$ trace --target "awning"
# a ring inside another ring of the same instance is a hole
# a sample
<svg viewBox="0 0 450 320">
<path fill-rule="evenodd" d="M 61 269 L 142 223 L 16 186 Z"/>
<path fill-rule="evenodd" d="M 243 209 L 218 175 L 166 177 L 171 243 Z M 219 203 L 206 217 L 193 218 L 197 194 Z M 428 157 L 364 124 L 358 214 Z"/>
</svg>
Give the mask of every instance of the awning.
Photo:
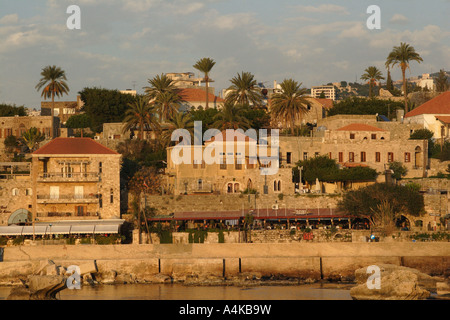
<svg viewBox="0 0 450 320">
<path fill-rule="evenodd" d="M 93 225 L 72 225 L 72 227 L 70 231 L 71 234 L 93 234 L 94 232 L 95 225 L 91 224 Z"/>
<path fill-rule="evenodd" d="M 0 226 L 0 236 L 20 236 L 22 233 L 23 226 L 17 226 L 13 225 L 11 226 Z"/>
<path fill-rule="evenodd" d="M 39 235 L 45 235 L 47 228 L 47 226 L 37 225 L 35 226 L 24 226 L 22 231 L 22 235 L 34 235 L 32 234 Z"/>
<path fill-rule="evenodd" d="M 53 224 L 50 228 L 50 225 L 47 229 L 46 235 L 47 234 L 70 234 L 71 229 L 71 225 L 69 225 L 63 226 L 65 225 L 59 226 L 60 225 L 53 226 Z"/>
<path fill-rule="evenodd" d="M 115 224 L 117 225 L 96 225 L 95 228 L 94 233 L 97 234 L 103 234 L 118 233 L 119 231 L 119 225 Z"/>
</svg>

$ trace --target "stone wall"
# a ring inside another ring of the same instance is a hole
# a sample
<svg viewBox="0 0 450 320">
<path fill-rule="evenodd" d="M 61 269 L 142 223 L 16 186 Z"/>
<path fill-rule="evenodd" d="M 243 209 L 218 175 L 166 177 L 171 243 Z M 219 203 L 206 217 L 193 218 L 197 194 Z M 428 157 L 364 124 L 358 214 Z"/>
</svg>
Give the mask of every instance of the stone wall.
<svg viewBox="0 0 450 320">
<path fill-rule="evenodd" d="M 165 195 L 161 196 L 157 195 L 149 195 L 141 197 L 141 205 L 153 207 L 157 209 L 159 214 L 169 214 L 175 212 L 206 211 L 232 211 L 246 209 L 261 209 L 259 214 L 264 215 L 264 209 L 271 209 L 274 205 L 278 205 L 278 213 L 282 217 L 285 208 L 292 209 L 306 209 L 329 208 L 331 214 L 336 207 L 340 197 L 336 195 L 287 195 L 283 194 L 281 201 L 279 195 L 257 195 L 232 194 L 230 195 L 177 195 L 179 196 Z"/>
</svg>

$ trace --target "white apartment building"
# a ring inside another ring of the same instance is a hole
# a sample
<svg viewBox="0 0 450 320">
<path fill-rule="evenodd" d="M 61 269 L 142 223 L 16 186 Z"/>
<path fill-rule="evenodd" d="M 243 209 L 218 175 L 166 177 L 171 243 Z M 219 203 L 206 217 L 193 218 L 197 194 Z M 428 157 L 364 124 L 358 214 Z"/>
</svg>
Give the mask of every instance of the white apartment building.
<svg viewBox="0 0 450 320">
<path fill-rule="evenodd" d="M 336 91 L 334 86 L 332 85 L 325 85 L 321 86 L 317 86 L 311 87 L 311 96 L 314 98 L 319 98 L 323 92 L 323 95 L 324 93 L 326 99 L 330 99 L 334 101 L 336 100 Z"/>
</svg>

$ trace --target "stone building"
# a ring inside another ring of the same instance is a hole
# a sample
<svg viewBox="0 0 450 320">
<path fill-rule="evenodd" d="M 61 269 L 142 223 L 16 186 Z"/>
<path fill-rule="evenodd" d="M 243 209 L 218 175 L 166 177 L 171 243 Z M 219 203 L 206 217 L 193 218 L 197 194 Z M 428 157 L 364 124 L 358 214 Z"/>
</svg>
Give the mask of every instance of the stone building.
<svg viewBox="0 0 450 320">
<path fill-rule="evenodd" d="M 32 204 L 33 216 L 41 221 L 85 219 L 114 219 L 120 217 L 120 159 L 121 155 L 89 138 L 55 138 L 32 154 L 31 177 L 31 183 L 33 198 Z"/>
<path fill-rule="evenodd" d="M 277 162 L 278 150 L 272 151 L 270 145 L 262 145 L 252 138 L 236 131 L 232 130 L 230 134 L 224 131 L 201 145 L 195 145 L 185 146 L 185 150 L 177 150 L 175 146 L 167 148 L 167 168 L 165 173 L 167 178 L 167 189 L 176 194 L 226 194 L 239 193 L 246 190 L 255 190 L 262 194 L 293 193 L 292 170 L 288 169 L 278 168 Z M 276 167 L 270 174 L 261 174 L 264 169 L 268 169 Z M 216 161 L 208 165 L 207 155 L 211 155 Z M 183 160 L 175 159 L 180 153 Z"/>
<path fill-rule="evenodd" d="M 12 117 L 0 117 L 0 161 L 7 161 L 8 157 L 6 153 L 4 141 L 9 136 L 15 136 L 18 140 L 22 135 L 22 134 L 28 130 L 33 127 L 37 128 L 39 132 L 43 133 L 45 135 L 47 142 L 51 137 L 52 127 L 51 116 L 16 116 Z M 58 126 L 57 121 L 55 121 L 55 126 Z"/>
<path fill-rule="evenodd" d="M 55 101 L 54 113 L 54 117 L 60 118 L 60 123 L 65 124 L 68 119 L 73 115 L 79 114 L 84 104 L 80 96 L 77 96 L 77 101 Z M 50 101 L 41 101 L 41 116 L 51 116 L 52 102 Z"/>
</svg>

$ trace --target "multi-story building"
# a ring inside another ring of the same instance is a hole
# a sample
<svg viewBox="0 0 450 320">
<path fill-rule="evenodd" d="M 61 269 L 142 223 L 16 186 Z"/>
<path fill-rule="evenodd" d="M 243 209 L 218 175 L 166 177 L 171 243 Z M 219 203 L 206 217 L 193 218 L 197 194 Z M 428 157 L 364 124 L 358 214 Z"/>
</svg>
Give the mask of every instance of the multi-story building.
<svg viewBox="0 0 450 320">
<path fill-rule="evenodd" d="M 60 118 L 60 123 L 65 124 L 66 122 L 72 115 L 79 114 L 84 104 L 80 96 L 77 96 L 77 101 L 54 101 L 54 117 Z M 50 101 L 41 101 L 41 116 L 51 116 L 52 102 Z"/>
<path fill-rule="evenodd" d="M 33 200 L 32 206 L 33 216 L 41 221 L 46 221 L 70 219 L 111 219 L 120 217 L 120 159 L 121 155 L 89 138 L 55 138 L 32 154 L 31 181 Z"/>
<path fill-rule="evenodd" d="M 314 98 L 320 98 L 322 94 L 324 95 L 326 99 L 330 99 L 334 101 L 336 100 L 336 90 L 334 86 L 335 85 L 324 85 L 322 86 L 313 86 L 311 89 L 311 96 Z"/>
<path fill-rule="evenodd" d="M 176 146 L 167 148 L 167 167 L 166 171 L 168 188 L 175 194 L 224 194 L 239 193 L 246 190 L 256 190 L 262 194 L 293 193 L 292 176 L 292 170 L 280 168 L 274 163 L 278 161 L 278 149 L 272 150 L 270 144 L 261 144 L 253 138 L 233 130 L 232 129 L 229 135 L 225 130 L 208 141 L 203 145 L 186 146 L 181 152 L 182 156 L 188 156 L 186 161 L 178 161 L 174 159 L 180 152 Z M 206 155 L 217 156 L 217 161 L 211 164 L 205 159 Z M 272 169 L 274 165 L 277 169 L 271 174 L 262 174 L 263 169 Z M 200 159 L 195 156 L 200 154 Z"/>
<path fill-rule="evenodd" d="M 202 82 L 204 82 L 204 78 L 196 78 L 194 73 L 190 72 L 175 73 L 171 72 L 173 73 L 167 73 L 165 74 L 168 78 L 172 80 L 175 87 L 184 88 L 193 88 L 201 86 Z M 210 79 L 209 82 L 214 82 L 214 81 Z"/>
</svg>

